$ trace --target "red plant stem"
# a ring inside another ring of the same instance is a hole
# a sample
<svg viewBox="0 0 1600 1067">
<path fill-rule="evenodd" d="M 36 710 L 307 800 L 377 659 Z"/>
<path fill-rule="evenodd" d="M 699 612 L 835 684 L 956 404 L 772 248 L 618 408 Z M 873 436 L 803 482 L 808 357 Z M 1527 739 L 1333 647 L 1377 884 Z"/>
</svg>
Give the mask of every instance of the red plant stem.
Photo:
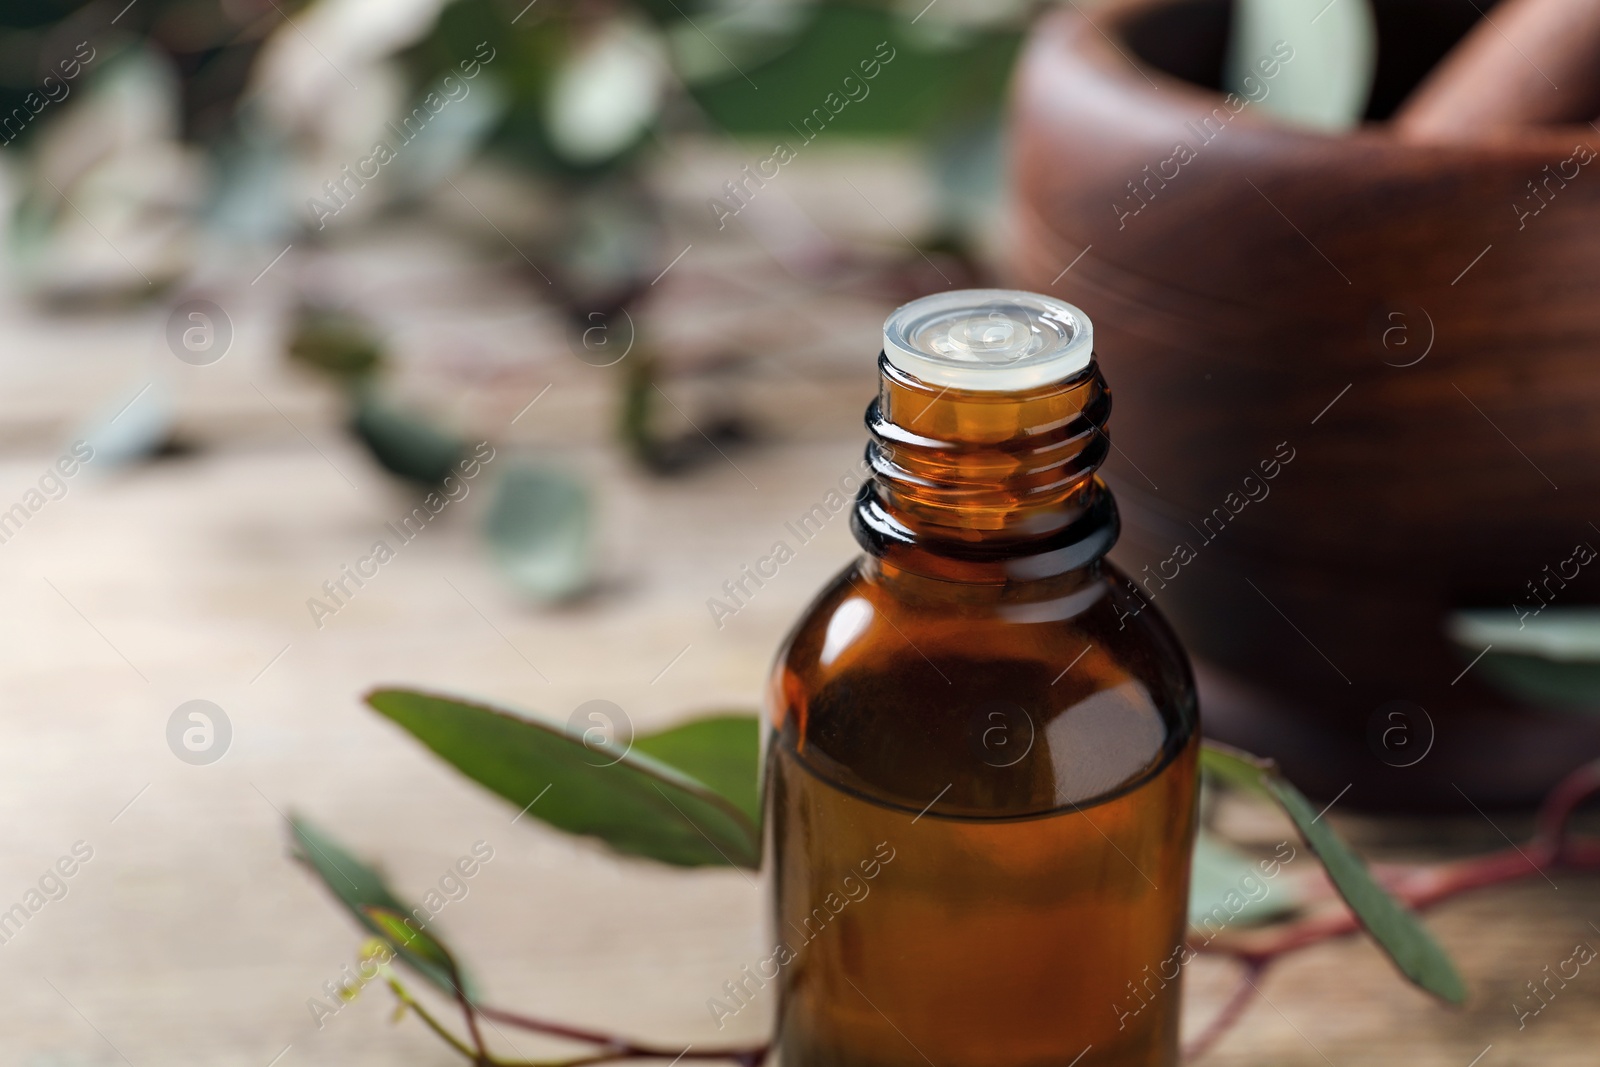
<svg viewBox="0 0 1600 1067">
<path fill-rule="evenodd" d="M 1553 863 L 1553 850 L 1533 843 L 1524 849 L 1512 848 L 1451 863 L 1394 870 L 1388 883 L 1392 895 L 1401 902 L 1419 912 L 1469 890 L 1517 881 L 1557 868 L 1600 869 L 1600 864 Z M 1338 906 L 1285 925 L 1260 930 L 1231 933 L 1209 941 L 1191 941 L 1195 951 L 1219 953 L 1245 961 L 1262 961 L 1321 941 L 1359 931 L 1362 927 L 1356 915 L 1341 902 Z"/>
<path fill-rule="evenodd" d="M 1467 891 L 1513 882 L 1554 871 L 1600 871 L 1600 840 L 1570 837 L 1558 840 L 1542 841 L 1536 838 L 1523 848 L 1517 846 L 1476 857 L 1434 865 L 1397 866 L 1386 869 L 1384 883 L 1398 901 L 1420 912 Z M 1205 941 L 1191 941 L 1189 946 L 1197 951 L 1228 955 L 1246 962 L 1262 961 L 1321 941 L 1359 931 L 1362 927 L 1354 913 L 1340 902 L 1339 906 L 1296 922 L 1257 931 L 1241 931 Z"/>
<path fill-rule="evenodd" d="M 1223 1006 L 1200 1033 L 1195 1036 L 1182 1050 L 1182 1059 L 1187 1063 L 1202 1057 L 1242 1015 L 1250 1000 L 1252 994 L 1257 992 L 1256 980 L 1264 973 L 1267 965 L 1264 961 L 1246 961 L 1235 989 Z"/>
<path fill-rule="evenodd" d="M 1576 769 L 1553 788 L 1539 809 L 1534 837 L 1523 847 L 1512 844 L 1509 848 L 1478 856 L 1436 864 L 1373 866 L 1374 877 L 1398 900 L 1419 912 L 1468 891 L 1561 871 L 1600 871 L 1600 839 L 1570 834 L 1570 820 L 1580 805 L 1600 790 L 1600 760 Z M 1193 1061 L 1206 1053 L 1242 1016 L 1257 981 L 1275 960 L 1287 953 L 1329 939 L 1357 932 L 1362 926 L 1354 913 L 1340 901 L 1338 906 L 1296 922 L 1257 931 L 1238 932 L 1215 940 L 1189 942 L 1192 949 L 1230 956 L 1244 964 L 1240 984 L 1208 1026 L 1184 1049 L 1184 1061 Z"/>
<path fill-rule="evenodd" d="M 1559 852 L 1567 836 L 1567 828 L 1573 814 L 1579 805 L 1600 789 L 1600 761 L 1595 761 L 1571 773 L 1556 786 L 1541 806 L 1537 820 L 1536 840 L 1550 841 Z"/>
<path fill-rule="evenodd" d="M 461 1008 L 476 1054 L 475 1067 L 486 1067 L 490 1061 L 477 1019 L 477 1012 L 457 980 L 453 983 L 455 988 L 455 999 Z"/>
<path fill-rule="evenodd" d="M 768 1053 L 768 1045 L 739 1048 L 681 1049 L 641 1044 L 619 1036 L 548 1021 L 503 1009 L 479 1005 L 476 1010 L 486 1018 L 530 1031 L 601 1046 L 606 1052 L 629 1057 L 695 1060 L 717 1059 L 730 1060 L 749 1065 L 759 1064 Z"/>
<path fill-rule="evenodd" d="M 627 1044 L 624 1040 L 615 1036 L 568 1025 L 538 1019 L 517 1013 L 484 1005 L 476 1005 L 478 1012 L 487 1018 L 525 1029 L 571 1040 L 611 1047 L 621 1047 Z"/>
</svg>

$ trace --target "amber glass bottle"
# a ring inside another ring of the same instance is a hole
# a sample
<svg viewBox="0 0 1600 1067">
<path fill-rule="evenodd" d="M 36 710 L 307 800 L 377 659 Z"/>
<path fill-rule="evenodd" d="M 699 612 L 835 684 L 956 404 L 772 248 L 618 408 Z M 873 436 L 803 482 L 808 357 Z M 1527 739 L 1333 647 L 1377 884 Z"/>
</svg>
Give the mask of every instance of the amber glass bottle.
<svg viewBox="0 0 1600 1067">
<path fill-rule="evenodd" d="M 866 553 L 821 592 L 780 650 L 771 685 L 766 784 L 775 914 L 779 1057 L 782 1067 L 1151 1067 L 1177 1063 L 1178 984 L 1196 806 L 1197 710 L 1190 668 L 1171 631 L 1129 580 L 1103 559 L 1119 532 L 1114 500 L 1094 471 L 1107 455 L 1110 394 L 1092 356 L 1092 326 L 1080 310 L 1043 295 L 976 289 L 925 298 L 898 309 L 886 323 L 880 394 L 868 410 L 870 479 L 856 498 L 852 529 Z"/>
</svg>

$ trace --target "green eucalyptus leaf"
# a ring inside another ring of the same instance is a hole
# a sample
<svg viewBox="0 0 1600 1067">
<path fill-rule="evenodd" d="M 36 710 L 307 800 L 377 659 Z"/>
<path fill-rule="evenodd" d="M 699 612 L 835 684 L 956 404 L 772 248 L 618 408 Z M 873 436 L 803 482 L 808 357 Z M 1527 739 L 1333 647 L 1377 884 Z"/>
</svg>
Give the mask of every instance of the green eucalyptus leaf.
<svg viewBox="0 0 1600 1067">
<path fill-rule="evenodd" d="M 1200 757 L 1201 768 L 1207 777 L 1232 787 L 1263 797 L 1270 796 L 1264 785 L 1264 776 L 1276 773 L 1276 766 L 1274 762 L 1222 744 L 1208 741 L 1202 745 Z"/>
<path fill-rule="evenodd" d="M 159 453 L 172 439 L 172 430 L 176 417 L 176 398 L 172 382 L 164 377 L 157 377 L 119 397 L 77 434 L 91 449 L 95 468 L 117 467 L 148 459 Z"/>
<path fill-rule="evenodd" d="M 545 104 L 545 126 L 553 148 L 570 162 L 581 165 L 595 165 L 612 159 L 637 142 L 655 121 L 665 97 L 669 68 L 661 35 L 640 18 L 611 18 L 562 56 L 552 72 Z"/>
<path fill-rule="evenodd" d="M 433 487 L 443 482 L 466 452 L 466 445 L 463 440 L 434 426 L 415 414 L 380 399 L 370 390 L 362 389 L 356 396 L 352 428 L 378 462 L 390 472 L 422 486 Z"/>
<path fill-rule="evenodd" d="M 1479 660 L 1473 670 L 1512 699 L 1557 709 L 1600 713 L 1600 608 L 1584 606 L 1542 607 L 1527 605 L 1520 610 L 1507 608 L 1462 610 L 1451 615 L 1446 630 L 1461 650 L 1464 662 Z"/>
<path fill-rule="evenodd" d="M 1555 606 L 1535 608 L 1530 604 L 1519 611 L 1515 608 L 1468 609 L 1452 613 L 1446 623 L 1447 633 L 1469 659 L 1490 645 L 1494 651 L 1575 663 L 1600 663 L 1600 608 L 1588 606 Z"/>
<path fill-rule="evenodd" d="M 1405 976 L 1417 986 L 1454 1004 L 1465 1001 L 1465 985 L 1451 960 L 1413 913 L 1402 906 L 1373 880 L 1364 863 L 1333 830 L 1301 792 L 1280 775 L 1274 763 L 1210 741 L 1201 750 L 1201 768 L 1220 779 L 1269 796 L 1283 808 L 1325 868 L 1334 886 L 1362 925 Z"/>
<path fill-rule="evenodd" d="M 944 5 L 937 5 L 914 25 L 910 23 L 928 3 L 924 1 L 895 10 L 894 5 L 830 2 L 813 5 L 784 48 L 764 63 L 724 48 L 721 79 L 712 79 L 713 69 L 680 52 L 696 79 L 690 90 L 713 122 L 734 135 L 751 137 L 754 143 L 784 142 L 802 154 L 813 137 L 909 139 L 1003 110 L 1007 85 L 1027 17 L 1012 5 L 965 4 L 987 26 L 969 26 L 955 33 L 930 25 Z M 822 126 L 815 112 L 830 89 L 845 100 L 849 90 L 857 95 Z M 995 25 L 988 13 L 998 7 L 1008 7 L 1015 17 L 1001 19 L 1009 25 Z M 715 39 L 706 19 L 696 11 L 694 21 Z M 740 4 L 725 9 L 769 8 L 773 5 Z M 840 83 L 847 74 L 854 78 L 847 86 Z"/>
<path fill-rule="evenodd" d="M 669 8 L 665 31 L 674 73 L 688 85 L 719 81 L 774 59 L 792 45 L 794 37 L 810 16 L 810 0 L 778 0 L 759 4 L 722 5 L 709 11 L 696 13 L 692 21 Z"/>
<path fill-rule="evenodd" d="M 1236 0 L 1225 68 L 1225 83 L 1234 94 L 1273 116 L 1315 128 L 1333 131 L 1354 127 L 1365 112 L 1375 76 L 1377 49 L 1376 19 L 1369 0 Z"/>
<path fill-rule="evenodd" d="M 407 151 L 398 153 L 384 167 L 385 180 L 389 182 L 388 190 L 401 197 L 418 197 L 432 190 L 463 169 L 478 153 L 504 117 L 511 101 L 511 90 L 490 70 L 482 70 L 465 95 L 452 101 L 406 142 Z"/>
<path fill-rule="evenodd" d="M 420 975 L 443 991 L 453 994 L 458 980 L 469 996 L 473 995 L 472 981 L 460 969 L 448 952 L 443 952 L 450 965 L 442 966 L 436 956 L 412 948 L 403 940 L 399 940 L 375 917 L 375 913 L 403 916 L 411 913 L 389 888 L 378 871 L 360 860 L 331 837 L 304 819 L 291 814 L 289 821 L 294 847 L 293 857 L 313 872 L 366 930 L 391 942 L 400 958 Z M 432 936 L 428 935 L 427 942 L 444 950 Z"/>
<path fill-rule="evenodd" d="M 760 826 L 760 719 L 754 713 L 729 713 L 697 719 L 655 734 L 638 736 L 634 739 L 633 750 L 653 757 L 691 776 L 732 802 L 755 825 Z"/>
<path fill-rule="evenodd" d="M 1477 668 L 1485 679 L 1502 692 L 1516 700 L 1568 712 L 1600 713 L 1600 662 L 1567 661 L 1512 653 L 1502 654 L 1496 651 L 1485 655 Z"/>
<path fill-rule="evenodd" d="M 300 309 L 288 349 L 290 358 L 308 367 L 344 382 L 360 382 L 373 376 L 383 365 L 382 345 L 371 325 L 364 319 L 349 312 L 329 308 L 305 307 Z"/>
<path fill-rule="evenodd" d="M 410 690 L 380 689 L 367 694 L 369 705 L 404 728 L 456 769 L 527 813 L 566 833 L 597 838 L 617 851 L 677 866 L 734 866 L 754 869 L 758 865 L 760 844 L 758 826 L 741 807 L 694 778 L 652 756 L 603 741 L 588 741 L 557 725 L 524 718 L 493 707 Z"/>
<path fill-rule="evenodd" d="M 662 447 L 654 427 L 657 390 L 655 359 L 647 352 L 641 352 L 624 366 L 624 377 L 617 429 L 622 442 L 636 460 L 651 470 L 665 470 L 666 466 L 661 457 Z"/>
<path fill-rule="evenodd" d="M 452 990 L 457 984 L 458 969 L 453 956 L 438 940 L 418 926 L 416 920 L 394 909 L 376 905 L 367 905 L 362 910 L 375 925 L 381 935 L 396 947 L 416 956 L 449 976 Z"/>
<path fill-rule="evenodd" d="M 574 596 L 588 585 L 591 577 L 592 525 L 590 501 L 582 485 L 569 476 L 556 471 L 518 465 L 506 470 L 497 487 L 486 517 L 483 533 L 492 557 L 503 575 L 517 590 L 543 603 Z"/>
<path fill-rule="evenodd" d="M 1192 856 L 1188 911 L 1190 924 L 1198 928 L 1203 920 L 1217 915 L 1219 907 L 1231 924 L 1250 925 L 1269 921 L 1294 910 L 1302 901 L 1293 883 L 1275 883 L 1264 876 L 1259 862 L 1202 828 L 1197 838 Z"/>
</svg>

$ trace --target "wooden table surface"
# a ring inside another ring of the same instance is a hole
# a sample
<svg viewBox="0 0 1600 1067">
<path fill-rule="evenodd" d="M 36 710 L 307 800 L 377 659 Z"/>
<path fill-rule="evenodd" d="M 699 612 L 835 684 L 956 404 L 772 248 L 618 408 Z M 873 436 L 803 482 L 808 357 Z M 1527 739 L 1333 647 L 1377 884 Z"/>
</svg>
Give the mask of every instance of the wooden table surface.
<svg viewBox="0 0 1600 1067">
<path fill-rule="evenodd" d="M 704 602 L 824 493 L 859 456 L 881 305 L 867 298 L 775 296 L 751 310 L 748 296 L 683 282 L 674 314 L 696 322 L 736 304 L 798 339 L 753 371 L 751 401 L 772 415 L 767 440 L 670 482 L 641 476 L 608 444 L 615 381 L 568 356 L 551 315 L 537 312 L 494 255 L 467 255 L 428 230 L 399 227 L 323 258 L 354 296 L 387 309 L 404 389 L 446 399 L 447 415 L 498 444 L 497 464 L 551 457 L 584 474 L 597 493 L 606 558 L 601 591 L 573 606 L 545 611 L 520 602 L 492 574 L 475 531 L 488 491 L 476 487 L 318 630 L 305 603 L 411 503 L 339 429 L 340 412 L 323 386 L 287 371 L 279 355 L 287 289 L 224 276 L 215 288 L 238 331 L 233 351 L 210 368 L 179 364 L 161 341 L 168 304 L 61 317 L 14 303 L 0 310 L 0 509 L 23 496 L 84 422 L 154 380 L 170 384 L 190 454 L 130 468 L 85 470 L 0 549 L 8 606 L 0 620 L 0 786 L 10 831 L 0 840 L 0 910 L 11 906 L 80 841 L 94 854 L 0 951 L 0 1063 L 40 1067 L 267 1067 L 447 1064 L 455 1060 L 412 1019 L 391 1026 L 389 994 L 371 989 L 319 1028 L 306 1004 L 351 960 L 361 938 L 316 884 L 286 858 L 283 813 L 298 810 L 384 866 L 402 893 L 420 895 L 479 840 L 495 854 L 438 920 L 499 1003 L 673 1043 L 756 1039 L 766 1022 L 744 1012 L 718 1033 L 705 1006 L 726 978 L 762 954 L 762 896 L 741 872 L 674 872 L 616 859 L 524 819 L 443 767 L 358 702 L 371 684 L 397 681 L 481 696 L 562 719 L 586 699 L 614 700 L 644 730 L 708 707 L 753 707 L 773 649 L 809 596 L 856 551 L 841 516 L 719 631 Z M 1579 940 L 1600 944 L 1600 882 L 1564 876 L 1482 893 L 1438 909 L 1430 923 L 1470 979 L 1472 1003 L 1451 1011 L 1404 986 L 1370 944 L 1353 940 L 1317 947 L 1275 968 L 1240 1026 L 1207 1059 L 1219 1067 L 1384 1064 L 1430 1067 L 1594 1064 L 1600 1042 L 1600 972 L 1585 971 L 1521 1031 L 1511 1003 Z M 1481 821 L 1354 823 L 1329 816 L 1386 859 L 1500 847 L 1499 831 Z M 206 767 L 181 763 L 166 746 L 166 722 L 177 705 L 201 697 L 224 708 L 234 732 L 226 757 Z M 1227 965 L 1203 959 L 1190 969 L 1187 1027 L 1201 1022 L 1231 985 Z M 532 1037 L 491 1035 L 529 1057 L 559 1050 Z M 513 425 L 510 419 L 548 384 L 552 391 Z M 277 270 L 311 269 L 296 251 Z"/>
</svg>

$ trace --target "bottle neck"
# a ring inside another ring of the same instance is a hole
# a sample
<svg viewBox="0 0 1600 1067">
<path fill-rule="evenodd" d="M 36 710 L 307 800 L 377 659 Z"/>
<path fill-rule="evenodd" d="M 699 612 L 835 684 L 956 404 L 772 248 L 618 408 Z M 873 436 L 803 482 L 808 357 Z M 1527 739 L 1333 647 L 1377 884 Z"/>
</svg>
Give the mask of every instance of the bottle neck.
<svg viewBox="0 0 1600 1067">
<path fill-rule="evenodd" d="M 1095 362 L 1068 380 L 1020 392 L 980 392 L 931 387 L 905 374 L 880 356 L 880 393 L 867 409 L 869 481 L 858 495 L 851 525 L 857 540 L 885 571 L 905 571 L 922 577 L 970 583 L 999 584 L 1046 579 L 1092 567 L 1114 545 L 1120 528 L 1114 501 L 1095 471 L 1110 451 L 1105 427 L 1111 410 L 1111 394 Z"/>
</svg>

